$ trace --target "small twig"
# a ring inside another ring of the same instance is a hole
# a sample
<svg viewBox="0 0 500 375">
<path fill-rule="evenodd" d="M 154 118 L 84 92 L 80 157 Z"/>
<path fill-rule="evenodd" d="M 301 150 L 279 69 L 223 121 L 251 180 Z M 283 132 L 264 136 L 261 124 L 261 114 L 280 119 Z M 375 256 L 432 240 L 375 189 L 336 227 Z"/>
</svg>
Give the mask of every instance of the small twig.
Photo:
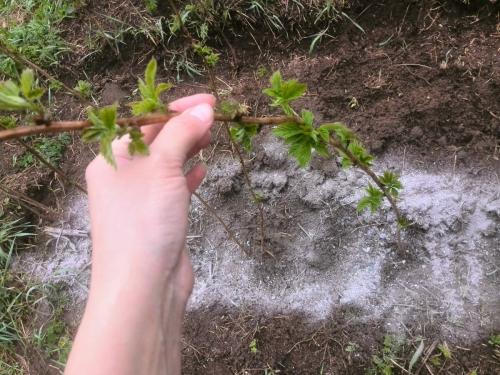
<svg viewBox="0 0 500 375">
<path fill-rule="evenodd" d="M 0 40 L 0 52 L 1 52 L 20 64 L 26 65 L 28 66 L 51 81 L 59 84 L 66 90 L 77 97 L 81 100 L 87 104 L 91 104 L 89 100 L 80 93 L 59 80 L 42 68 L 28 59 L 12 49 L 7 46 L 4 42 Z"/>
<path fill-rule="evenodd" d="M 264 210 L 262 202 L 259 202 L 259 198 L 252 187 L 248 172 L 242 155 L 237 144 L 233 141 L 228 123 L 228 121 L 224 121 L 223 125 L 230 141 L 236 153 L 242 168 L 242 170 L 245 182 L 259 211 L 261 235 L 261 254 L 265 251 L 264 247 L 265 239 L 265 219 Z M 190 39 L 191 44 L 193 47 L 200 42 L 190 33 L 190 32 L 184 23 L 180 14 L 180 13 L 173 0 L 169 0 L 169 4 L 174 11 L 179 22 L 181 28 L 186 37 Z M 217 88 L 217 84 L 215 74 L 212 66 L 203 59 L 208 73 L 210 88 L 213 94 L 219 103 L 219 96 Z M 225 36 L 224 38 L 229 47 L 236 61 L 236 55 L 234 50 Z"/>
<path fill-rule="evenodd" d="M 198 193 L 194 192 L 193 194 L 205 207 L 210 213 L 211 215 L 215 217 L 224 228 L 226 231 L 230 239 L 235 242 L 242 251 L 247 255 L 249 255 L 248 251 L 247 250 L 236 237 L 236 236 L 229 227 L 224 221 L 218 214 L 215 210 L 215 209 L 210 206 L 208 202 L 201 197 Z"/>
<path fill-rule="evenodd" d="M 17 139 L 17 142 L 20 144 L 39 161 L 51 170 L 69 184 L 72 185 L 82 192 L 86 194 L 87 192 L 85 188 L 80 184 L 74 181 L 70 178 L 59 168 L 51 163 L 39 152 L 33 147 L 23 140 L 21 139 Z"/>
<path fill-rule="evenodd" d="M 39 209 L 46 213 L 54 212 L 54 210 L 39 202 L 34 200 L 31 198 L 19 192 L 13 191 L 5 187 L 0 185 L 0 190 L 4 192 L 8 196 L 18 201 L 20 205 L 27 209 L 36 215 L 41 216 L 40 212 L 32 209 L 32 207 Z"/>
<path fill-rule="evenodd" d="M 91 122 L 86 119 L 81 121 L 47 121 L 44 125 L 23 126 L 0 131 L 0 140 L 5 140 L 34 135 L 51 134 L 74 131 L 81 131 L 92 126 Z M 289 122 L 302 122 L 296 118 L 288 116 L 270 116 L 258 117 L 248 116 L 234 117 L 215 112 L 215 121 L 228 122 L 238 121 L 245 124 L 274 125 Z M 135 127 L 140 127 L 155 124 L 164 124 L 174 117 L 181 113 L 176 112 L 172 112 L 167 114 L 153 114 L 146 116 L 117 119 L 116 124 L 122 127 L 132 126 Z"/>
<path fill-rule="evenodd" d="M 385 186 L 381 181 L 377 175 L 368 167 L 359 160 L 350 150 L 345 147 L 337 140 L 333 138 L 330 138 L 330 144 L 335 148 L 339 150 L 347 156 L 352 162 L 366 173 L 375 183 L 380 189 L 383 193 L 386 198 L 389 202 L 395 214 L 398 223 L 397 230 L 397 234 L 398 248 L 402 249 L 401 237 L 400 232 L 400 224 L 405 220 L 399 209 L 394 198 L 387 190 Z"/>
</svg>

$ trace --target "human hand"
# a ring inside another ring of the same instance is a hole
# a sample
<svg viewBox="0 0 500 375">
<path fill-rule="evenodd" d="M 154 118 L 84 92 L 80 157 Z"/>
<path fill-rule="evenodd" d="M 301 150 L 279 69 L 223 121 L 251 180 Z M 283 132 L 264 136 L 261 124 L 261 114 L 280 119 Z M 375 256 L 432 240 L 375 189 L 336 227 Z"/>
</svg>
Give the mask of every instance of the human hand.
<svg viewBox="0 0 500 375">
<path fill-rule="evenodd" d="M 144 141 L 150 145 L 150 156 L 129 156 L 127 139 L 118 140 L 112 145 L 117 164 L 116 171 L 99 155 L 89 166 L 86 175 L 88 186 L 93 248 L 91 286 L 86 310 L 73 351 L 68 367 L 75 374 L 83 363 L 99 363 L 99 372 L 83 367 L 86 373 L 154 373 L 149 366 L 158 361 L 158 354 L 175 353 L 174 357 L 167 361 L 174 373 L 178 371 L 180 330 L 185 306 L 193 285 L 192 269 L 185 247 L 189 205 L 191 194 L 201 184 L 206 172 L 204 166 L 198 165 L 185 174 L 183 170 L 187 160 L 210 143 L 215 97 L 205 94 L 199 94 L 170 103 L 170 109 L 182 113 L 169 121 L 165 126 L 161 124 L 143 127 Z M 124 359 L 112 361 L 92 344 L 103 339 L 103 335 L 112 337 L 113 359 L 123 355 Z M 166 327 L 170 333 L 165 348 L 158 350 L 158 345 L 165 345 L 164 339 L 158 335 Z M 133 361 L 133 371 L 126 364 Z"/>
</svg>

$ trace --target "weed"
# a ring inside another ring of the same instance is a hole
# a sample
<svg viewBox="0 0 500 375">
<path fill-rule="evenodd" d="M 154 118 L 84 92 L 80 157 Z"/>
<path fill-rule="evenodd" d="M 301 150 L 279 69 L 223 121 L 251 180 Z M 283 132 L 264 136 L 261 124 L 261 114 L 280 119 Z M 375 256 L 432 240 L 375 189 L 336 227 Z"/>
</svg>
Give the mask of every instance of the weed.
<svg viewBox="0 0 500 375">
<path fill-rule="evenodd" d="M 87 81 L 79 80 L 76 85 L 74 89 L 76 91 L 81 94 L 84 98 L 88 99 L 92 97 L 92 87 L 91 83 Z"/>
<path fill-rule="evenodd" d="M 32 284 L 21 275 L 12 273 L 9 268 L 12 257 L 26 239 L 33 236 L 32 226 L 19 221 L 0 218 L 0 374 L 22 374 L 24 370 L 25 357 L 33 350 L 43 353 L 43 357 L 53 361 L 55 365 L 62 369 L 67 359 L 71 346 L 71 342 L 66 325 L 61 319 L 65 304 L 61 293 L 54 288 L 47 285 Z M 47 302 L 52 305 L 53 312 L 50 317 L 42 327 L 35 329 L 33 315 L 37 309 L 38 303 Z"/>
<path fill-rule="evenodd" d="M 55 137 L 38 137 L 33 142 L 34 147 L 46 160 L 55 165 L 59 165 L 61 161 L 67 146 L 71 143 L 71 138 L 69 134 L 61 134 Z M 14 158 L 13 162 L 14 166 L 22 170 L 23 170 L 33 165 L 38 165 L 37 162 L 32 153 L 26 152 L 20 156 Z"/>
<path fill-rule="evenodd" d="M 394 361 L 396 360 L 397 356 L 401 349 L 403 342 L 401 339 L 391 335 L 387 335 L 384 337 L 383 348 L 381 353 L 372 357 L 373 367 L 367 371 L 369 375 L 392 375 L 395 364 L 394 366 Z"/>
<path fill-rule="evenodd" d="M 146 7 L 149 12 L 155 12 L 157 9 L 158 5 L 157 0 L 144 0 L 145 4 Z"/>
<path fill-rule="evenodd" d="M 33 342 L 48 358 L 56 362 L 59 366 L 63 367 L 68 359 L 72 344 L 66 323 L 62 319 L 64 309 L 67 303 L 64 293 L 56 288 L 51 288 L 51 291 L 47 298 L 52 307 L 53 312 L 49 320 L 33 334 Z"/>
<path fill-rule="evenodd" d="M 353 353 L 359 350 L 359 345 L 357 343 L 353 342 L 349 342 L 345 349 L 345 351 L 349 353 Z"/>
<path fill-rule="evenodd" d="M 8 22 L 5 28 L 0 29 L 0 41 L 13 48 L 32 61 L 44 67 L 57 65 L 61 54 L 68 50 L 57 27 L 60 22 L 74 13 L 76 2 L 59 0 L 55 1 L 45 0 L 2 0 L 0 4 L 0 16 Z M 14 78 L 17 74 L 16 64 L 8 57 L 0 54 L 0 74 Z"/>
<path fill-rule="evenodd" d="M 268 69 L 265 66 L 261 65 L 257 68 L 256 72 L 256 76 L 260 79 L 261 79 L 267 76 L 269 73 Z"/>
<path fill-rule="evenodd" d="M 254 339 L 250 342 L 249 347 L 250 351 L 252 354 L 256 354 L 258 352 L 257 345 L 257 339 Z"/>
<path fill-rule="evenodd" d="M 500 346 L 500 334 L 496 334 L 491 336 L 490 337 L 488 341 L 489 345 L 493 346 L 494 347 Z"/>
</svg>

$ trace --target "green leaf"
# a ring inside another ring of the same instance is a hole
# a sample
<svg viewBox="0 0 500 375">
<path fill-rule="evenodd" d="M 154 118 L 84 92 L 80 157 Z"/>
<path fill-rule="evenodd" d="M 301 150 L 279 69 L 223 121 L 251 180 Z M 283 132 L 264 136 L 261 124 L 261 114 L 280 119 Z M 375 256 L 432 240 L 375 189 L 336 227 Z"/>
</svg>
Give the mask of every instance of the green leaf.
<svg viewBox="0 0 500 375">
<path fill-rule="evenodd" d="M 374 159 L 374 157 L 368 153 L 366 149 L 363 146 L 358 140 L 352 140 L 347 147 L 350 152 L 357 158 L 360 163 L 366 166 L 371 166 Z"/>
<path fill-rule="evenodd" d="M 278 137 L 282 138 L 287 139 L 295 135 L 302 134 L 304 133 L 303 129 L 301 129 L 300 124 L 294 123 L 283 123 L 273 130 L 273 134 Z"/>
<path fill-rule="evenodd" d="M 320 155 L 326 158 L 330 157 L 330 152 L 328 151 L 327 144 L 320 142 L 319 142 L 315 145 L 315 149 L 318 153 Z"/>
<path fill-rule="evenodd" d="M 16 127 L 16 119 L 12 117 L 6 116 L 0 116 L 0 128 L 7 129 L 11 129 Z"/>
<path fill-rule="evenodd" d="M 305 167 L 310 162 L 312 155 L 312 145 L 308 142 L 302 142 L 300 143 L 295 143 L 290 146 L 289 151 L 290 154 L 295 157 L 298 163 L 301 167 Z"/>
<path fill-rule="evenodd" d="M 88 118 L 92 125 L 88 128 L 84 130 L 82 137 L 85 142 L 100 141 L 100 151 L 102 155 L 111 165 L 116 166 L 115 160 L 112 151 L 111 145 L 113 140 L 118 137 L 121 129 L 116 123 L 117 113 L 117 104 L 99 109 L 90 108 L 88 112 Z"/>
<path fill-rule="evenodd" d="M 131 108 L 133 115 L 139 116 L 158 111 L 166 112 L 166 107 L 161 98 L 161 94 L 174 86 L 169 83 L 160 83 L 155 85 L 157 70 L 157 63 L 155 59 L 151 59 L 146 68 L 144 80 L 140 78 L 138 80 L 138 87 L 141 98 L 141 101 L 133 102 L 129 104 Z"/>
<path fill-rule="evenodd" d="M 99 149 L 101 154 L 106 161 L 115 168 L 116 168 L 116 161 L 113 154 L 112 149 L 112 143 L 114 139 L 110 136 L 102 136 L 100 140 L 100 145 Z"/>
<path fill-rule="evenodd" d="M 19 111 L 28 110 L 32 108 L 32 104 L 27 101 L 21 97 L 17 96 L 8 95 L 2 92 L 2 89 L 0 85 L 0 110 L 9 111 Z"/>
<path fill-rule="evenodd" d="M 173 86 L 173 84 L 169 83 L 159 83 L 156 87 L 155 91 L 156 95 L 156 96 L 160 96 L 163 92 L 170 90 Z"/>
<path fill-rule="evenodd" d="M 305 124 L 311 126 L 312 128 L 314 119 L 314 114 L 310 111 L 306 110 L 302 110 L 301 115 L 301 117 Z"/>
<path fill-rule="evenodd" d="M 333 133 L 337 136 L 344 147 L 348 147 L 350 142 L 357 139 L 356 135 L 348 128 L 343 124 L 338 122 L 336 123 L 327 123 L 320 126 L 320 129 L 326 129 L 330 134 Z"/>
<path fill-rule="evenodd" d="M 34 75 L 33 70 L 29 69 L 25 69 L 22 73 L 20 79 L 20 84 L 21 90 L 25 98 L 29 98 L 31 93 L 34 81 Z"/>
<path fill-rule="evenodd" d="M 446 342 L 442 342 L 444 343 L 439 345 L 438 346 L 439 351 L 443 354 L 444 358 L 448 360 L 452 358 L 452 354 L 447 343 Z"/>
<path fill-rule="evenodd" d="M 128 149 L 130 155 L 149 155 L 149 148 L 145 143 L 143 139 L 144 135 L 139 128 L 131 128 L 128 133 L 131 140 L 129 144 Z"/>
<path fill-rule="evenodd" d="M 361 212 L 369 208 L 373 214 L 381 205 L 384 194 L 381 190 L 369 184 L 368 188 L 366 188 L 367 195 L 361 199 L 358 203 L 357 210 Z"/>
<path fill-rule="evenodd" d="M 247 152 L 251 151 L 252 147 L 252 138 L 258 133 L 259 125 L 255 124 L 246 124 L 236 123 L 235 125 L 231 126 L 230 131 L 232 140 L 237 143 L 241 144 Z"/>
<path fill-rule="evenodd" d="M 14 82 L 11 80 L 7 80 L 9 81 L 0 82 L 0 91 L 9 96 L 19 96 L 20 94 L 20 89 L 18 85 Z"/>
<path fill-rule="evenodd" d="M 20 79 L 20 85 L 21 91 L 23 95 L 28 101 L 32 102 L 41 98 L 44 94 L 45 90 L 35 84 L 35 78 L 33 70 L 29 69 L 25 69 L 22 73 Z"/>
<path fill-rule="evenodd" d="M 410 373 L 413 367 L 417 362 L 421 356 L 423 352 L 424 348 L 424 343 L 422 339 L 420 342 L 420 343 L 412 357 L 409 364 L 409 369 Z"/>
<path fill-rule="evenodd" d="M 86 98 L 90 98 L 92 95 L 92 87 L 91 83 L 87 81 L 79 80 L 74 88 L 74 90 L 81 94 L 82 96 Z"/>
<path fill-rule="evenodd" d="M 403 216 L 397 221 L 399 228 L 404 229 L 408 227 L 412 224 L 410 220 L 406 217 Z"/>
<path fill-rule="evenodd" d="M 294 101 L 304 95 L 307 89 L 307 85 L 300 83 L 296 80 L 292 79 L 292 80 L 283 81 L 280 71 L 275 71 L 270 79 L 271 87 L 263 90 L 263 93 L 267 95 L 273 99 L 271 105 L 275 107 L 281 107 L 286 114 L 291 115 L 294 113 L 290 106 L 290 102 Z"/>
<path fill-rule="evenodd" d="M 396 173 L 388 171 L 385 171 L 382 176 L 379 176 L 379 178 L 382 183 L 386 188 L 387 192 L 393 196 L 393 197 L 397 197 L 399 196 L 399 192 L 402 188 L 402 185 L 400 181 L 399 177 Z"/>
<path fill-rule="evenodd" d="M 196 43 L 192 45 L 194 49 L 197 54 L 204 59 L 205 63 L 211 67 L 213 67 L 217 64 L 219 60 L 220 54 L 216 53 L 212 48 L 205 45 L 201 43 Z"/>
<path fill-rule="evenodd" d="M 345 154 L 340 152 L 341 158 L 341 165 L 343 169 L 347 169 L 351 167 L 353 164 L 352 160 Z"/>
<path fill-rule="evenodd" d="M 152 58 L 148 64 L 145 71 L 145 77 L 146 85 L 149 87 L 154 87 L 157 71 L 157 63 L 156 59 Z"/>
</svg>

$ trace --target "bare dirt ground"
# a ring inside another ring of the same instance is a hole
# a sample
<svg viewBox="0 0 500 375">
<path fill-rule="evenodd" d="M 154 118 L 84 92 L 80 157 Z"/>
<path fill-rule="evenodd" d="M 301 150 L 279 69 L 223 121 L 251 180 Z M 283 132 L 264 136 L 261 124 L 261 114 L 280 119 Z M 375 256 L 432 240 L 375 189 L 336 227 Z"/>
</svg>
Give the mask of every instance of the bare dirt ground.
<svg viewBox="0 0 500 375">
<path fill-rule="evenodd" d="M 256 40 L 232 40 L 241 61 L 253 61 L 236 72 L 226 67 L 218 70 L 223 95 L 245 101 L 260 113 L 267 107 L 261 92 L 267 81 L 254 74 L 260 63 L 270 71 L 280 69 L 285 77 L 294 77 L 309 84 L 309 93 L 299 104 L 315 112 L 319 120 L 341 120 L 356 131 L 377 157 L 374 170 L 391 169 L 401 174 L 404 187 L 399 206 L 414 224 L 403 235 L 403 249 L 397 247 L 389 206 L 378 215 L 356 214 L 356 203 L 367 181 L 361 172 L 342 170 L 334 160 L 314 160 L 311 166 L 301 170 L 288 155 L 284 145 L 264 129 L 257 138 L 254 151 L 246 156 L 253 186 L 264 198 L 267 228 L 266 247 L 274 256 L 258 252 L 258 212 L 244 185 L 241 168 L 222 136 L 201 156 L 209 165 L 209 175 L 199 191 L 254 251 L 250 257 L 241 252 L 199 202 L 193 200 L 188 241 L 197 279 L 185 322 L 184 374 L 262 373 L 273 370 L 283 374 L 361 374 L 372 366 L 372 355 L 380 353 L 385 334 L 408 339 L 400 354 L 401 363 L 407 363 L 422 336 L 427 348 L 447 341 L 454 358 L 438 367 L 424 366 L 416 373 L 480 374 L 500 374 L 499 359 L 486 344 L 487 338 L 500 330 L 500 100 L 499 18 L 494 5 L 472 11 L 449 2 L 364 2 L 349 10 L 366 31 L 365 35 L 348 22 L 341 25 L 334 38 L 323 43 L 314 56 L 307 55 L 307 46 L 281 47 L 265 34 Z M 56 198 L 65 213 L 52 222 L 40 249 L 22 254 L 16 266 L 44 281 L 64 281 L 74 299 L 68 318 L 77 327 L 87 293 L 90 247 L 86 197 L 70 189 Z M 127 73 L 141 71 L 121 61 L 94 76 L 110 103 L 128 91 L 136 79 Z M 64 168 L 81 179 L 86 162 L 93 156 L 89 148 L 75 143 Z M 203 80 L 186 82 L 172 92 L 172 97 L 207 90 Z M 257 351 L 249 350 L 254 339 Z"/>
</svg>

